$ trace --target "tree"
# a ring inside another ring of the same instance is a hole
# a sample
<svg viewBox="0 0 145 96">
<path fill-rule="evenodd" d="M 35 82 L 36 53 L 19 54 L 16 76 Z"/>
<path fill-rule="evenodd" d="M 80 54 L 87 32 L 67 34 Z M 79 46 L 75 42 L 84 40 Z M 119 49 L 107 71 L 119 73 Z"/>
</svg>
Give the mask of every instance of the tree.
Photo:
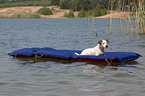
<svg viewBox="0 0 145 96">
<path fill-rule="evenodd" d="M 70 6 L 71 4 L 71 10 L 75 11 L 79 11 L 80 9 L 80 0 L 71 0 Z"/>
<path fill-rule="evenodd" d="M 60 0 L 51 0 L 51 4 L 54 5 L 59 5 Z"/>
<path fill-rule="evenodd" d="M 72 0 L 60 0 L 60 1 L 59 5 L 61 9 L 70 9 L 70 1 Z"/>
<path fill-rule="evenodd" d="M 80 4 L 80 8 L 83 9 L 85 10 L 83 11 L 89 11 L 87 10 L 91 9 L 91 4 L 90 0 L 82 0 Z"/>
<path fill-rule="evenodd" d="M 99 2 L 94 10 L 94 16 L 96 17 L 97 16 L 101 16 L 101 8 Z"/>
</svg>

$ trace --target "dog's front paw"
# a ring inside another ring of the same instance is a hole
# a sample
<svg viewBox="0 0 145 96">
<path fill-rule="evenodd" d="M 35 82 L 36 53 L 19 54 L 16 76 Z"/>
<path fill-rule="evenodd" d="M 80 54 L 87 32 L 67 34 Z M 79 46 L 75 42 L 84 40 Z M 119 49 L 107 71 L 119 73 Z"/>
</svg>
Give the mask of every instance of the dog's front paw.
<svg viewBox="0 0 145 96">
<path fill-rule="evenodd" d="M 99 56 L 106 56 L 104 54 L 100 54 Z"/>
</svg>

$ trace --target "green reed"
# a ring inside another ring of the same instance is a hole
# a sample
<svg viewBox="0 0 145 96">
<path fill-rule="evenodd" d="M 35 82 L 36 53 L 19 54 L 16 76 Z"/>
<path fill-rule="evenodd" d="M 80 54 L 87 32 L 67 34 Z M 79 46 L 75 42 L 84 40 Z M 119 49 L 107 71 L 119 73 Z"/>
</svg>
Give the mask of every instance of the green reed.
<svg viewBox="0 0 145 96">
<path fill-rule="evenodd" d="M 125 0 L 109 0 L 109 3 L 107 3 L 112 5 L 107 5 L 112 7 L 111 8 L 111 12 L 110 10 L 111 14 L 113 10 L 113 5 L 115 4 L 112 4 L 116 1 L 118 1 L 118 3 L 121 2 L 123 4 L 124 8 L 123 6 L 122 10 L 120 6 L 119 9 L 116 9 L 120 12 L 125 12 L 128 14 L 124 14 L 126 15 L 116 22 L 117 21 L 113 20 L 110 18 L 109 22 L 106 23 L 108 23 L 107 26 L 109 27 L 110 31 L 111 32 L 107 34 L 110 34 L 116 27 L 117 26 L 118 28 L 118 24 L 120 24 L 121 34 L 128 35 L 132 35 L 139 34 L 137 35 L 145 34 L 145 10 L 144 12 L 145 7 L 144 5 L 145 1 L 143 0 L 138 0 L 136 3 L 135 0 L 134 0 L 130 3 L 129 1 L 131 0 L 128 0 L 128 5 L 124 5 L 125 4 Z M 135 8 L 133 9 L 129 8 L 132 7 L 131 6 Z M 111 24 L 115 23 L 114 26 Z M 110 8 L 108 6 L 108 11 Z M 132 11 L 136 10 L 135 11 L 135 12 Z"/>
</svg>

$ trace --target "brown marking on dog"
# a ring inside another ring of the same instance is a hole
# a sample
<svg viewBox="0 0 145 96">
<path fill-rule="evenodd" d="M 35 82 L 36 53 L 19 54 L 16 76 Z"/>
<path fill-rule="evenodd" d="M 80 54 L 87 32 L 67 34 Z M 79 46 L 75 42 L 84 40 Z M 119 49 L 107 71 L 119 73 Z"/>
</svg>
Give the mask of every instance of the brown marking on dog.
<svg viewBox="0 0 145 96">
<path fill-rule="evenodd" d="M 97 42 L 100 44 L 101 45 L 103 41 L 101 40 Z"/>
<path fill-rule="evenodd" d="M 108 45 L 109 41 L 109 40 L 106 40 Z"/>
</svg>

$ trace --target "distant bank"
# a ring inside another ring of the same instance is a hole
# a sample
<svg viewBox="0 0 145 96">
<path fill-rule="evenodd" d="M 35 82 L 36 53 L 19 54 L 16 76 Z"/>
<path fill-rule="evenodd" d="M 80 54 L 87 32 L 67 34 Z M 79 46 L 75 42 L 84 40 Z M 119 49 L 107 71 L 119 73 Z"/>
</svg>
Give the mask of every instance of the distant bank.
<svg viewBox="0 0 145 96">
<path fill-rule="evenodd" d="M 43 7 L 41 6 L 23 6 L 21 7 L 16 7 L 4 8 L 0 8 L 0 18 L 65 18 L 63 17 L 65 13 L 69 13 L 70 10 L 66 9 L 60 9 L 60 7 L 56 6 L 49 6 L 46 8 L 54 9 L 55 11 L 54 10 L 53 15 L 41 15 L 36 12 L 41 8 Z M 119 12 L 115 11 L 111 13 L 103 16 L 95 17 L 94 18 L 98 19 L 107 18 L 111 18 L 115 19 L 127 17 L 128 13 L 129 12 Z M 78 13 L 79 12 L 74 12 L 74 14 L 77 18 Z"/>
</svg>

